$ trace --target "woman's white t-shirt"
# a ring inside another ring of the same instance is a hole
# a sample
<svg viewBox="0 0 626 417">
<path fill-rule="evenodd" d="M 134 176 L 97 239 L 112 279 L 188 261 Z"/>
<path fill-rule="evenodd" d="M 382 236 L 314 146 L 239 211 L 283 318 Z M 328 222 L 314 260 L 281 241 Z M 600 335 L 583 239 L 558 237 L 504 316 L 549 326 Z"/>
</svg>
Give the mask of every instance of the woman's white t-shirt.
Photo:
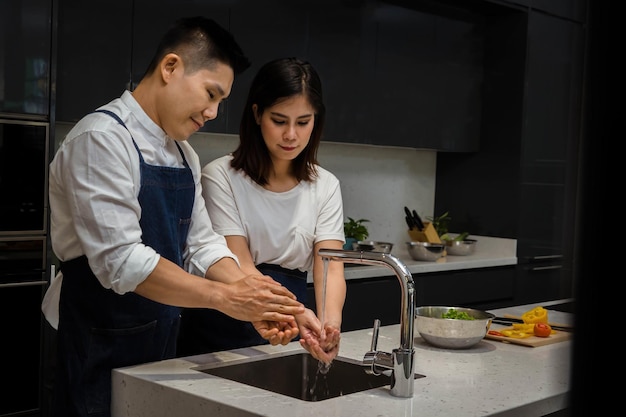
<svg viewBox="0 0 626 417">
<path fill-rule="evenodd" d="M 223 236 L 236 235 L 246 237 L 255 265 L 266 263 L 277 265 L 289 269 L 298 269 L 304 272 L 311 271 L 313 264 L 313 249 L 315 243 L 326 240 L 346 241 L 343 230 L 343 207 L 339 180 L 333 174 L 317 165 L 317 176 L 313 182 L 302 181 L 294 188 L 285 192 L 272 192 L 258 185 L 241 170 L 235 170 L 231 166 L 232 155 L 226 155 L 211 162 L 202 169 L 202 191 L 214 230 Z"/>
</svg>

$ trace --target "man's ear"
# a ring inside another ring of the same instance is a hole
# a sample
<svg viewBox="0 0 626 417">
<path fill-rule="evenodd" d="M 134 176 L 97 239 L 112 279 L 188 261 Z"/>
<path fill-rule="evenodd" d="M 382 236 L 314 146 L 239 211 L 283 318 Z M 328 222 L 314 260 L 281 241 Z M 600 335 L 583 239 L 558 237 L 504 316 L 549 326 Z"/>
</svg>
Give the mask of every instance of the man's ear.
<svg viewBox="0 0 626 417">
<path fill-rule="evenodd" d="M 180 56 L 174 53 L 168 53 L 160 62 L 159 68 L 163 81 L 167 83 L 172 78 L 175 71 L 183 71 L 183 65 L 182 60 Z"/>
</svg>

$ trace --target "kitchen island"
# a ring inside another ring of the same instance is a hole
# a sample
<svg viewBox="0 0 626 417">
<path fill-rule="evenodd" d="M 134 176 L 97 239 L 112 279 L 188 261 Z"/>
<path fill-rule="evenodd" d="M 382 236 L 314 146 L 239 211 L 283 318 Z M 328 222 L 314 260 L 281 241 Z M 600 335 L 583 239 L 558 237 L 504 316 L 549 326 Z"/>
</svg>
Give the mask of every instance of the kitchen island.
<svg viewBox="0 0 626 417">
<path fill-rule="evenodd" d="M 481 417 L 493 415 L 517 417 L 542 416 L 567 408 L 570 382 L 570 358 L 571 340 L 538 347 L 529 347 L 485 339 L 469 349 L 460 350 L 442 349 L 428 345 L 416 332 L 415 337 L 415 372 L 426 377 L 414 380 L 414 396 L 408 399 L 390 396 L 388 385 L 316 402 L 300 400 L 200 372 L 197 368 L 218 362 L 224 363 L 275 355 L 290 351 L 303 351 L 297 342 L 284 346 L 263 346 L 175 359 L 114 370 L 112 382 L 113 393 L 112 412 L 113 417 L 141 417 L 270 416 L 277 417 L 366 415 L 371 416 L 420 416 Z M 343 333 L 339 356 L 361 361 L 370 347 L 372 329 Z M 399 345 L 400 325 L 381 326 L 377 349 L 389 352 Z M 492 310 L 498 317 L 507 314 L 518 315 L 538 305 L 533 304 Z M 573 320 L 572 314 L 550 310 L 550 321 L 571 324 Z M 540 304 L 546 306 L 560 303 L 560 301 Z"/>
</svg>

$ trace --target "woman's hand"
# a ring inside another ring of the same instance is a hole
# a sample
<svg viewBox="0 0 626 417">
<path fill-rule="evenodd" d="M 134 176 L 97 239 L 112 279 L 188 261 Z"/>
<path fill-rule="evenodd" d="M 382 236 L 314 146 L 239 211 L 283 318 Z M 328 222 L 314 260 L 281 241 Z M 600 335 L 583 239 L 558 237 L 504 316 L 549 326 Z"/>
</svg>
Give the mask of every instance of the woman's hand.
<svg viewBox="0 0 626 417">
<path fill-rule="evenodd" d="M 285 345 L 289 343 L 294 338 L 299 334 L 299 330 L 295 320 L 284 322 L 262 321 L 251 322 L 257 331 L 264 339 L 268 340 L 271 345 L 276 345 L 280 344 Z"/>
<path fill-rule="evenodd" d="M 340 330 L 330 322 L 326 325 L 323 332 L 321 328 L 321 324 L 314 312 L 307 308 L 304 314 L 296 315 L 296 319 L 300 332 L 300 344 L 306 350 L 315 358 L 329 365 L 339 352 Z"/>
</svg>

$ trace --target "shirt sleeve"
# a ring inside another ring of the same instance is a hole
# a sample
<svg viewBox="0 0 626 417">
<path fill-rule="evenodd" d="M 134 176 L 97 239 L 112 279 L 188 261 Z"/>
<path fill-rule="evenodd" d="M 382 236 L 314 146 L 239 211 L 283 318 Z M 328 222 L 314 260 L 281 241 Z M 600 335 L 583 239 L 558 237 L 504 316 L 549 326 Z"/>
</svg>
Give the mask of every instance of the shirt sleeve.
<svg viewBox="0 0 626 417">
<path fill-rule="evenodd" d="M 189 164 L 192 170 L 195 182 L 195 197 L 191 223 L 187 243 L 187 248 L 184 254 L 185 262 L 184 268 L 190 273 L 201 276 L 204 276 L 208 267 L 222 258 L 227 257 L 233 258 L 238 263 L 237 257 L 228 248 L 225 238 L 214 229 L 203 198 L 203 187 L 201 183 L 201 168 L 198 156 L 192 148 L 185 142 L 183 147 Z"/>
<path fill-rule="evenodd" d="M 63 195 L 56 200 L 64 201 L 65 206 L 57 206 L 56 210 L 63 210 L 56 218 L 71 221 L 75 235 L 57 236 L 52 240 L 61 245 L 79 247 L 87 257 L 91 268 L 103 286 L 121 294 L 134 290 L 156 266 L 159 256 L 153 249 L 141 243 L 141 229 L 139 223 L 141 212 L 137 197 L 139 184 L 134 178 L 139 176 L 138 157 L 126 128 L 112 122 L 106 129 L 91 129 L 63 142 L 51 167 L 52 186 L 50 192 Z M 137 166 L 132 165 L 134 159 Z M 129 141 L 131 146 L 125 146 Z"/>
<path fill-rule="evenodd" d="M 226 156 L 208 163 L 202 170 L 202 187 L 203 199 L 206 205 L 211 221 L 216 232 L 225 236 L 246 236 L 246 232 L 243 226 L 239 210 L 234 193 L 233 177 L 231 179 L 230 156 Z"/>
<path fill-rule="evenodd" d="M 346 242 L 343 230 L 343 210 L 342 195 L 339 180 L 328 171 L 322 171 L 319 181 L 322 191 L 320 195 L 324 197 L 319 201 L 320 206 L 316 228 L 315 239 L 315 243 L 327 240 L 338 240 Z M 319 170 L 324 170 L 320 166 Z"/>
</svg>

